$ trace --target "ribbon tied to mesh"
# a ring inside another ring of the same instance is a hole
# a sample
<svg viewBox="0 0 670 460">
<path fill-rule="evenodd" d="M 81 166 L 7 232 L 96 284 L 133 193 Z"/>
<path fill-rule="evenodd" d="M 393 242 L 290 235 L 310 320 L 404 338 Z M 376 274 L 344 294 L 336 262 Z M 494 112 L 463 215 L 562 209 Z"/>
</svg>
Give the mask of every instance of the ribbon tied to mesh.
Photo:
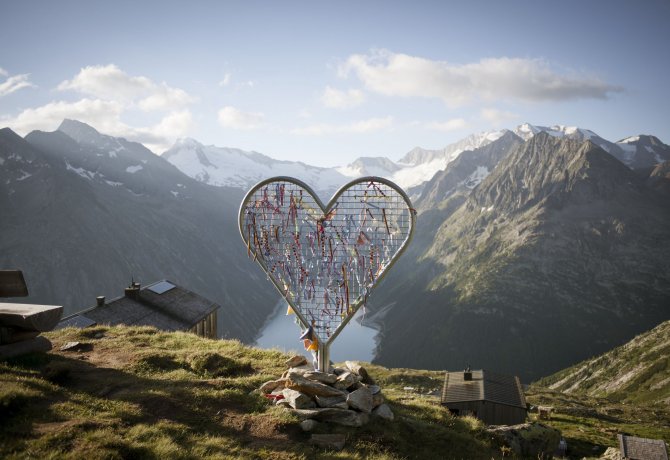
<svg viewBox="0 0 670 460">
<path fill-rule="evenodd" d="M 367 299 L 371 290 L 409 243 L 414 226 L 415 212 L 408 197 L 398 186 L 387 180 L 376 177 L 366 177 L 355 180 L 341 188 L 325 207 L 308 186 L 299 180 L 287 177 L 278 177 L 263 181 L 252 188 L 242 202 L 239 219 L 240 231 L 247 248 L 248 255 L 257 261 L 297 315 L 306 331 L 303 335 L 313 343 L 325 343 L 334 338 Z"/>
</svg>

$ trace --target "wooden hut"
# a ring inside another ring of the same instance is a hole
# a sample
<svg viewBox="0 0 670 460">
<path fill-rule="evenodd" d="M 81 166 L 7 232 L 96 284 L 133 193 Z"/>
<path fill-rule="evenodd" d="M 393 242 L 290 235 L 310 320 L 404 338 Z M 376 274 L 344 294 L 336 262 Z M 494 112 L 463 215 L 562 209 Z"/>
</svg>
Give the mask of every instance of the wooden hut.
<svg viewBox="0 0 670 460">
<path fill-rule="evenodd" d="M 619 445 L 622 458 L 628 460 L 668 460 L 668 456 L 666 444 L 663 440 L 658 440 L 636 437 L 620 434 L 618 434 Z"/>
<path fill-rule="evenodd" d="M 166 280 L 163 280 L 144 287 L 135 282 L 125 289 L 124 295 L 110 301 L 106 302 L 104 297 L 98 297 L 96 306 L 65 318 L 59 323 L 59 328 L 72 326 L 79 327 L 85 327 L 96 324 L 124 325 L 149 325 L 165 331 L 186 331 L 210 338 L 217 338 L 217 311 L 220 306 L 195 293 Z"/>
<path fill-rule="evenodd" d="M 442 391 L 441 404 L 447 407 L 454 415 L 473 415 L 489 425 L 514 425 L 526 422 L 527 407 L 523 391 L 518 377 L 505 375 L 483 370 L 467 370 L 459 372 L 446 372 Z"/>
</svg>

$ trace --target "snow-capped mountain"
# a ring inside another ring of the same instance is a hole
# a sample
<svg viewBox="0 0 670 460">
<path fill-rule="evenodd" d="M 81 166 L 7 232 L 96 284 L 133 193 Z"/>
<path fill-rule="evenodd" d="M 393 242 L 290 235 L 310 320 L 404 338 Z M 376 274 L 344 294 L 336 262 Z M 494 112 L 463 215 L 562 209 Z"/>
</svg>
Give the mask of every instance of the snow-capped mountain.
<svg viewBox="0 0 670 460">
<path fill-rule="evenodd" d="M 619 159 L 630 167 L 639 168 L 651 167 L 670 160 L 670 146 L 662 143 L 659 139 L 654 136 L 646 135 L 639 135 L 626 138 L 619 141 L 615 144 L 623 151 L 623 157 Z"/>
<path fill-rule="evenodd" d="M 201 182 L 217 186 L 229 186 L 246 189 L 266 178 L 276 176 L 289 176 L 298 178 L 314 188 L 323 199 L 327 199 L 340 187 L 353 178 L 369 175 L 381 176 L 389 179 L 418 196 L 423 185 L 464 151 L 477 149 L 501 137 L 508 130 L 501 130 L 474 134 L 440 150 L 426 150 L 418 147 L 414 149 L 397 162 L 384 157 L 362 157 L 345 166 L 330 168 L 317 167 L 298 162 L 276 160 L 257 152 L 249 152 L 238 149 L 212 146 L 206 146 L 192 139 L 180 139 L 168 150 L 162 156 L 187 175 Z"/>
<path fill-rule="evenodd" d="M 591 130 L 571 126 L 555 125 L 548 127 L 524 123 L 514 129 L 514 133 L 526 141 L 542 131 L 554 137 L 572 139 L 580 141 L 589 140 L 618 159 L 632 169 L 642 169 L 652 167 L 659 163 L 670 160 L 670 148 L 654 136 L 642 135 L 628 137 L 615 143 L 601 137 Z"/>
<path fill-rule="evenodd" d="M 193 139 L 188 138 L 179 140 L 168 150 L 161 155 L 167 160 L 187 175 L 201 182 L 216 186 L 230 186 L 247 190 L 260 181 L 275 176 L 289 176 L 298 178 L 314 188 L 317 193 L 324 199 L 329 198 L 331 194 L 350 179 L 334 168 L 323 168 L 311 166 L 298 162 L 276 160 L 256 152 L 249 152 L 232 148 L 224 148 L 213 146 L 206 146 Z"/>
</svg>

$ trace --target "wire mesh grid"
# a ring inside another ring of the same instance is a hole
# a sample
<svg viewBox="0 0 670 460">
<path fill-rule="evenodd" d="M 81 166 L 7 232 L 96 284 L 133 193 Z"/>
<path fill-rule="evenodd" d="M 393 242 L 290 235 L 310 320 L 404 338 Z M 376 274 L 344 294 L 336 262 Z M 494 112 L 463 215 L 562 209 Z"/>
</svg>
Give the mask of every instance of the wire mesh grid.
<svg viewBox="0 0 670 460">
<path fill-rule="evenodd" d="M 377 178 L 366 178 L 355 181 L 342 188 L 335 198 L 325 209 L 307 186 L 294 179 L 283 178 L 263 182 L 250 191 L 242 204 L 240 212 L 240 230 L 247 246 L 248 254 L 259 262 L 293 309 L 298 311 L 305 327 L 311 326 L 319 341 L 325 343 L 367 299 L 371 289 L 409 240 L 413 225 L 411 202 L 394 183 Z"/>
</svg>

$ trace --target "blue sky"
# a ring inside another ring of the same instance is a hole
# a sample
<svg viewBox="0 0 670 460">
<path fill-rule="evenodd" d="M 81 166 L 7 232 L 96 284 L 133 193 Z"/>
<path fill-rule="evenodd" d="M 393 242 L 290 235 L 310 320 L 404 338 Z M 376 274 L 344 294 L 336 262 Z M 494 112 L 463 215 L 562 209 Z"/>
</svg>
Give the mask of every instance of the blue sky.
<svg viewBox="0 0 670 460">
<path fill-rule="evenodd" d="M 414 147 L 440 148 L 473 132 L 512 127 L 524 122 L 542 125 L 562 124 L 585 127 L 612 141 L 636 134 L 653 134 L 670 143 L 670 2 L 569 1 L 413 2 L 261 2 L 255 1 L 181 2 L 0 1 L 0 123 L 24 135 L 33 129 L 54 130 L 65 116 L 88 122 L 102 132 L 141 141 L 160 154 L 179 137 L 192 137 L 203 143 L 258 151 L 277 158 L 325 166 L 343 165 L 360 156 L 385 156 L 396 160 Z"/>
</svg>

